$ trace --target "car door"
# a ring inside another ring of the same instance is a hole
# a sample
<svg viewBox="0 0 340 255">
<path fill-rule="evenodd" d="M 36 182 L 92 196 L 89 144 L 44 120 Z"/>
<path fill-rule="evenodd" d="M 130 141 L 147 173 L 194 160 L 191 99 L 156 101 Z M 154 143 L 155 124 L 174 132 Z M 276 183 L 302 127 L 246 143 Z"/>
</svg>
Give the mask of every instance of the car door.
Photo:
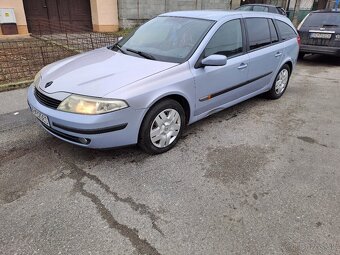
<svg viewBox="0 0 340 255">
<path fill-rule="evenodd" d="M 249 71 L 249 80 L 250 84 L 248 93 L 250 93 L 261 90 L 268 86 L 271 81 L 272 76 L 276 75 L 284 53 L 284 43 L 280 43 L 277 32 L 273 23 L 272 19 L 262 18 L 245 18 L 245 25 L 248 37 Z"/>
<path fill-rule="evenodd" d="M 214 54 L 225 55 L 227 58 L 227 63 L 223 66 L 213 66 L 197 67 L 192 70 L 194 76 L 196 87 L 196 108 L 195 115 L 199 115 L 203 113 L 213 111 L 217 108 L 242 96 L 243 95 L 241 86 L 247 81 L 248 73 L 248 57 L 245 53 L 245 36 L 242 26 L 241 19 L 235 19 L 226 22 L 220 27 L 212 37 L 202 54 L 201 59 Z"/>
</svg>

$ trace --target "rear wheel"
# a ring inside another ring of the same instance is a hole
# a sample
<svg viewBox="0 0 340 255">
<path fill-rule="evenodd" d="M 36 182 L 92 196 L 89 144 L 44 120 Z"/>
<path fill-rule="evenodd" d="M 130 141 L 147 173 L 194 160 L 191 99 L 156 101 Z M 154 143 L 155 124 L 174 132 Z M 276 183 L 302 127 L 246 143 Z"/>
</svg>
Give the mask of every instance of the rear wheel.
<svg viewBox="0 0 340 255">
<path fill-rule="evenodd" d="M 183 107 L 176 101 L 171 99 L 167 99 L 158 103 L 152 107 L 146 115 L 143 121 L 140 131 L 138 145 L 145 151 L 150 154 L 159 154 L 167 151 L 174 147 L 181 135 L 183 131 L 186 121 L 185 113 Z"/>
<path fill-rule="evenodd" d="M 281 97 L 284 93 L 288 85 L 289 80 L 291 71 L 289 66 L 288 64 L 284 64 L 278 73 L 276 77 L 272 87 L 270 91 L 266 92 L 268 93 L 266 94 L 269 99 L 277 99 Z"/>
</svg>

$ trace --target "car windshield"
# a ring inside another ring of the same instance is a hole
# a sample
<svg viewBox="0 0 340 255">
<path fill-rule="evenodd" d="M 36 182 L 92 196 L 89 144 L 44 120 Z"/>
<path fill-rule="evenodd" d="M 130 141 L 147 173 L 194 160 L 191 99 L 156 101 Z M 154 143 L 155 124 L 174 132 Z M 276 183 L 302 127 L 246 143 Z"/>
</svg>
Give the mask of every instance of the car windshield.
<svg viewBox="0 0 340 255">
<path fill-rule="evenodd" d="M 340 13 L 311 13 L 303 24 L 303 27 L 319 27 L 336 26 L 336 27 L 340 26 Z"/>
<path fill-rule="evenodd" d="M 157 17 L 149 21 L 140 27 L 134 32 L 127 37 L 122 39 L 117 45 L 116 49 L 126 54 L 152 59 L 160 61 L 180 63 L 184 62 L 190 57 L 206 34 L 214 23 L 214 21 L 199 19 L 176 17 L 169 17 L 163 16 L 161 17 Z"/>
</svg>

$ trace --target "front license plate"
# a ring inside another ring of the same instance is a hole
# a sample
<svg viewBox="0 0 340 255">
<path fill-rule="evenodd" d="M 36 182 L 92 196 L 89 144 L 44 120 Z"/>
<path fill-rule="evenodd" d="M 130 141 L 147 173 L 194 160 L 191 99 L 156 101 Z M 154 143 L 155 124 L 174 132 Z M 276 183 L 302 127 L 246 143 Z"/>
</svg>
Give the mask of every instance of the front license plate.
<svg viewBox="0 0 340 255">
<path fill-rule="evenodd" d="M 31 108 L 32 112 L 35 117 L 39 119 L 42 123 L 48 126 L 50 126 L 50 124 L 47 116 L 43 114 L 39 111 L 36 109 L 32 107 Z"/>
<path fill-rule="evenodd" d="M 321 33 L 310 33 L 310 38 L 319 39 L 330 39 L 332 35 L 333 34 Z"/>
</svg>

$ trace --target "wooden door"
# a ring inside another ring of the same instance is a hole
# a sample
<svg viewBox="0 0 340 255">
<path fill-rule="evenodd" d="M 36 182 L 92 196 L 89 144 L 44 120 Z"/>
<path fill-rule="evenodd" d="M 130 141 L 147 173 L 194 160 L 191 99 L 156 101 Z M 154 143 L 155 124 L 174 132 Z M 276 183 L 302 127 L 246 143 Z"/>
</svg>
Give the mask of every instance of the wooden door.
<svg viewBox="0 0 340 255">
<path fill-rule="evenodd" d="M 59 17 L 62 24 L 66 27 L 70 28 L 74 31 L 92 31 L 92 23 L 90 3 L 88 0 L 57 0 L 59 13 Z"/>
<path fill-rule="evenodd" d="M 29 31 L 32 33 L 57 33 L 66 31 L 75 32 L 92 31 L 92 23 L 90 1 L 88 0 L 24 0 L 24 5 Z"/>
<path fill-rule="evenodd" d="M 29 31 L 32 33 L 38 33 L 42 30 L 42 26 L 43 26 L 48 23 L 48 15 L 47 8 L 45 0 L 25 0 L 24 2 L 24 6 L 25 10 L 27 23 Z"/>
</svg>

